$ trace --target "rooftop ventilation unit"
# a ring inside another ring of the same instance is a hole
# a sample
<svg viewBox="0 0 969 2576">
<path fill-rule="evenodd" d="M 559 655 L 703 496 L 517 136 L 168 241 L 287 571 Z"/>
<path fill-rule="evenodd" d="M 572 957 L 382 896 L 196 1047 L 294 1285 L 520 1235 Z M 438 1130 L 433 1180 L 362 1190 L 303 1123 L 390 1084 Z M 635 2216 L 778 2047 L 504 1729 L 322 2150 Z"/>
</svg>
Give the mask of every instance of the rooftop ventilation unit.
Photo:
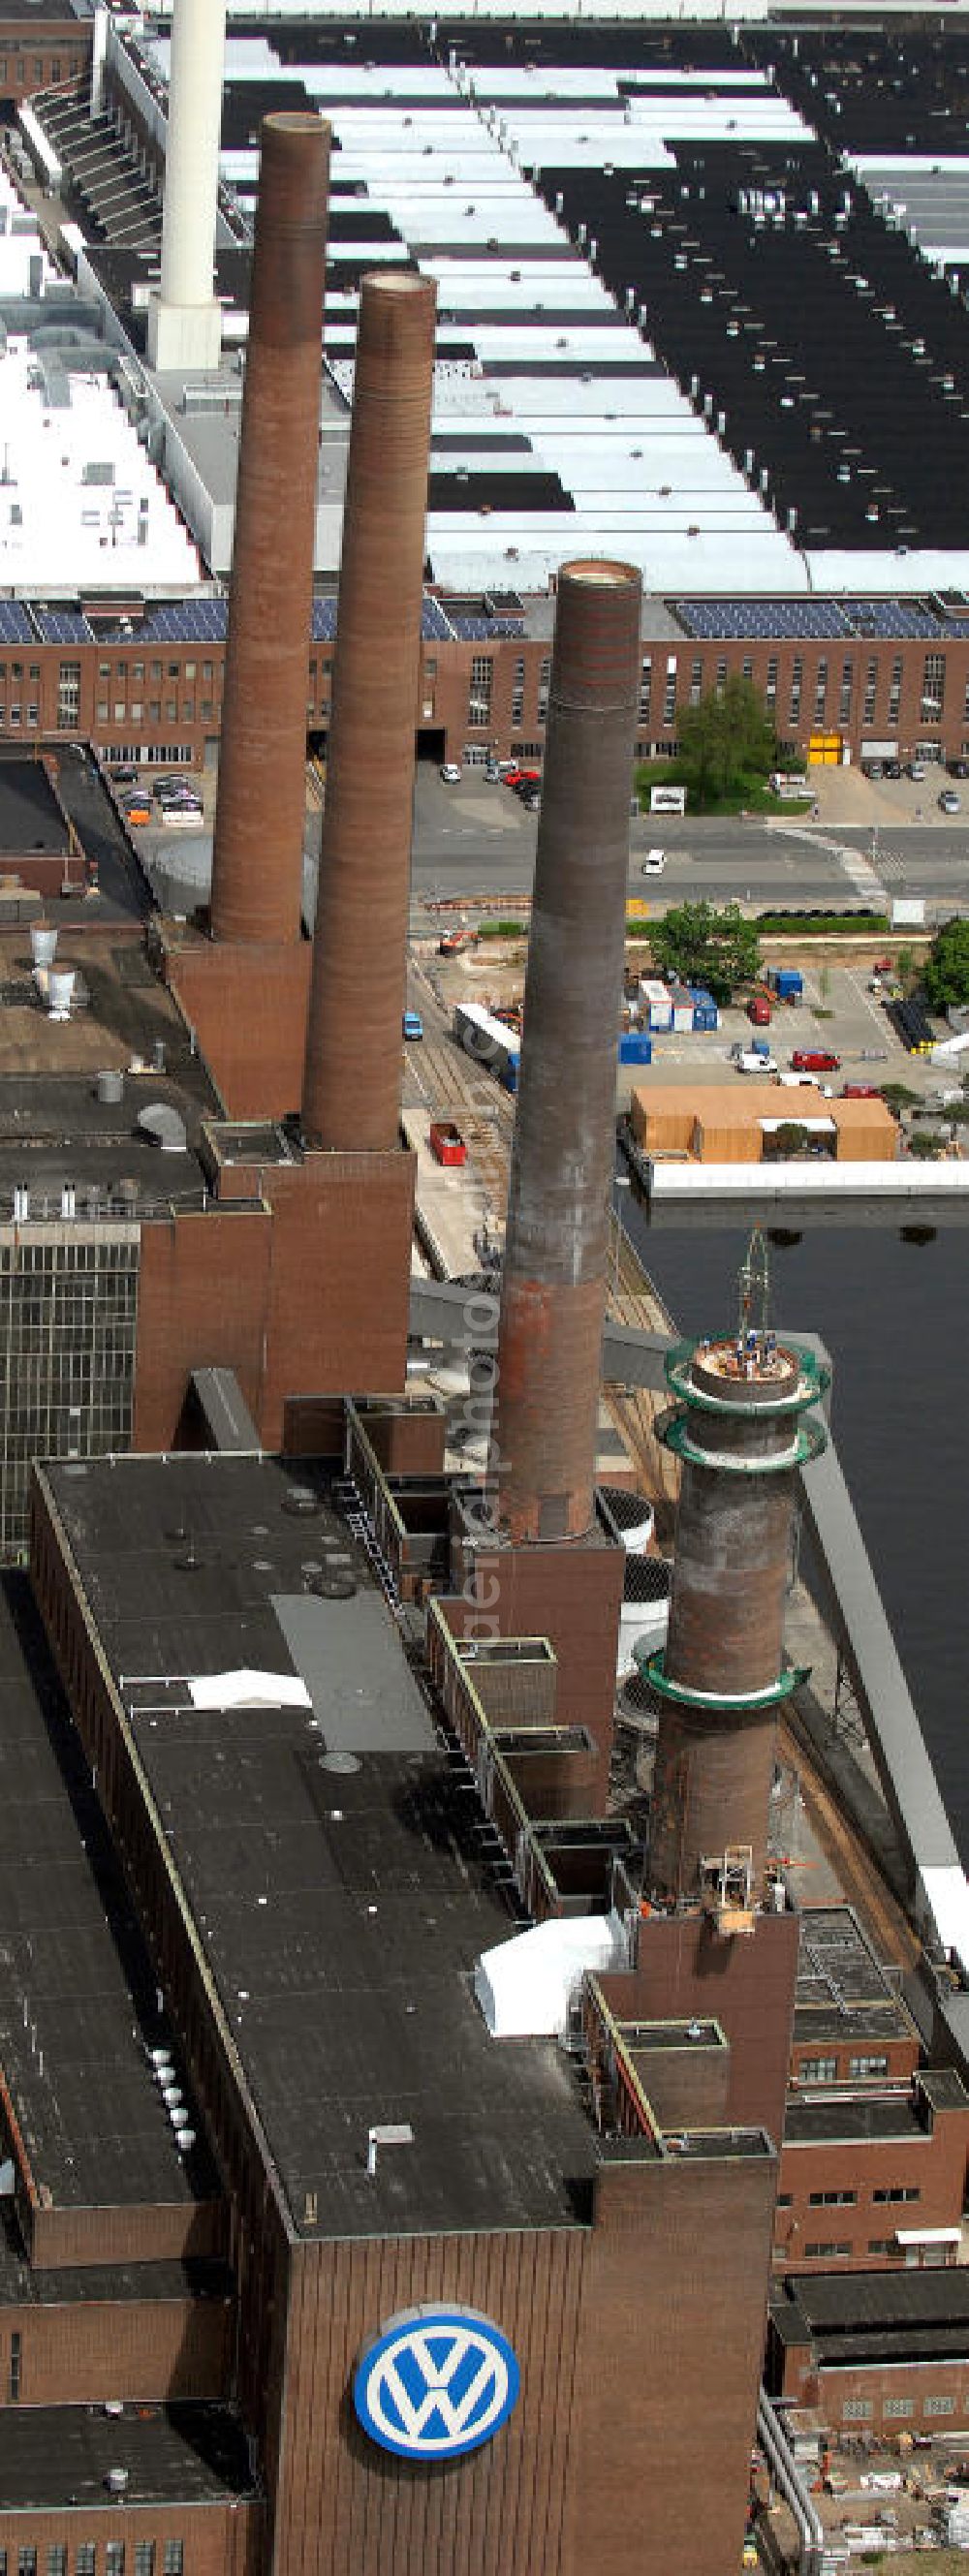
<svg viewBox="0 0 969 2576">
<path fill-rule="evenodd" d="M 75 979 L 74 970 L 66 971 L 51 971 L 48 978 L 48 1002 L 50 1019 L 55 1022 L 65 1022 L 70 1018 Z"/>
</svg>

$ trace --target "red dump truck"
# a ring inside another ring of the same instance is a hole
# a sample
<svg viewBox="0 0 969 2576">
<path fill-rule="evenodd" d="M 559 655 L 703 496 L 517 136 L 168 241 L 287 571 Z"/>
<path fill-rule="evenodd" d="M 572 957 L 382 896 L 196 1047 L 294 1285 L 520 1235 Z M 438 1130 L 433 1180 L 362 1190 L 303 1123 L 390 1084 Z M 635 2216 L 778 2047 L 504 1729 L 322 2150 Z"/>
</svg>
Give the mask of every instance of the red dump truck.
<svg viewBox="0 0 969 2576">
<path fill-rule="evenodd" d="M 463 1166 L 466 1161 L 467 1151 L 465 1142 L 457 1125 L 450 1121 L 436 1121 L 431 1123 L 429 1139 L 431 1151 L 440 1164 L 451 1167 Z"/>
</svg>

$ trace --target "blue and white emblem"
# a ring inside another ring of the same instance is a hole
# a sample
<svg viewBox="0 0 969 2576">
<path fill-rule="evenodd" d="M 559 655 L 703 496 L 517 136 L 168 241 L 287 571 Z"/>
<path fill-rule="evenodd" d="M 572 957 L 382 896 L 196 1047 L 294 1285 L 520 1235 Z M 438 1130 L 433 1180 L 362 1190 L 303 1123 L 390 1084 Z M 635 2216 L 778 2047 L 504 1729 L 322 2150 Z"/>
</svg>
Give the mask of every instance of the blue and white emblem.
<svg viewBox="0 0 969 2576">
<path fill-rule="evenodd" d="M 423 2305 L 419 2310 L 391 2319 L 363 2356 L 354 2379 L 354 2406 L 365 2431 L 382 2447 L 412 2460 L 445 2460 L 463 2455 L 489 2440 L 510 2415 L 519 2395 L 519 2367 L 510 2343 L 491 2321 L 467 2309 Z"/>
</svg>

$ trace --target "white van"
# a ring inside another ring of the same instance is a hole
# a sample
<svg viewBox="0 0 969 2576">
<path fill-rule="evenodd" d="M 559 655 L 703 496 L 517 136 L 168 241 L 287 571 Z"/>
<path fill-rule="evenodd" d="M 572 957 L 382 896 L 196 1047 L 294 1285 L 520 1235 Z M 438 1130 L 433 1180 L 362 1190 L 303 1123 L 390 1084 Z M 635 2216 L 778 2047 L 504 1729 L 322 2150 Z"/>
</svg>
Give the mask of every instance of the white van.
<svg viewBox="0 0 969 2576">
<path fill-rule="evenodd" d="M 644 876 L 661 875 L 665 867 L 665 854 L 662 848 L 653 848 L 648 851 L 645 859 L 641 865 L 641 872 Z"/>
</svg>

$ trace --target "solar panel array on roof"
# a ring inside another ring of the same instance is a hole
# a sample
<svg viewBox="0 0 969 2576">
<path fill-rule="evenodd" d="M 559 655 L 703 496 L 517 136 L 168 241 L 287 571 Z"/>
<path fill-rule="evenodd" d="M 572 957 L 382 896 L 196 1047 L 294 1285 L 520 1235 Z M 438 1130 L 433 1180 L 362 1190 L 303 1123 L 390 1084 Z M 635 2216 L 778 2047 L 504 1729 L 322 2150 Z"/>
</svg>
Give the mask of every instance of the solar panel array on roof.
<svg viewBox="0 0 969 2576">
<path fill-rule="evenodd" d="M 18 602 L 0 600 L 0 642 L 12 645 L 23 643 L 28 644 L 35 640 L 33 629 L 25 608 Z"/>
<path fill-rule="evenodd" d="M 441 604 L 432 596 L 425 594 L 422 615 L 422 640 L 447 642 L 452 640 L 453 631 Z"/>
<path fill-rule="evenodd" d="M 34 620 L 42 641 L 65 646 L 90 644 L 94 641 L 93 632 L 85 617 L 78 610 L 64 609 L 39 610 L 34 610 Z"/>
<path fill-rule="evenodd" d="M 678 600 L 673 605 L 688 635 L 700 640 L 832 640 L 851 635 L 851 626 L 838 604 L 831 600 L 770 598 L 757 600 L 720 601 Z"/>
<path fill-rule="evenodd" d="M 463 641 L 512 640 L 524 633 L 523 621 L 519 620 L 458 615 L 453 615 L 451 621 L 453 632 Z"/>
<path fill-rule="evenodd" d="M 157 604 L 149 608 L 136 630 L 137 641 L 159 643 L 224 642 L 227 628 L 228 603 L 224 597 L 195 599 Z M 129 643 L 133 640 L 130 621 L 111 623 L 102 630 L 100 640 L 106 643 Z"/>
<path fill-rule="evenodd" d="M 902 601 L 897 598 L 787 599 L 776 597 L 746 600 L 679 599 L 671 603 L 687 634 L 699 640 L 836 641 L 870 637 L 874 640 L 965 640 L 969 634 L 969 617 L 949 614 L 923 602 Z"/>
</svg>

